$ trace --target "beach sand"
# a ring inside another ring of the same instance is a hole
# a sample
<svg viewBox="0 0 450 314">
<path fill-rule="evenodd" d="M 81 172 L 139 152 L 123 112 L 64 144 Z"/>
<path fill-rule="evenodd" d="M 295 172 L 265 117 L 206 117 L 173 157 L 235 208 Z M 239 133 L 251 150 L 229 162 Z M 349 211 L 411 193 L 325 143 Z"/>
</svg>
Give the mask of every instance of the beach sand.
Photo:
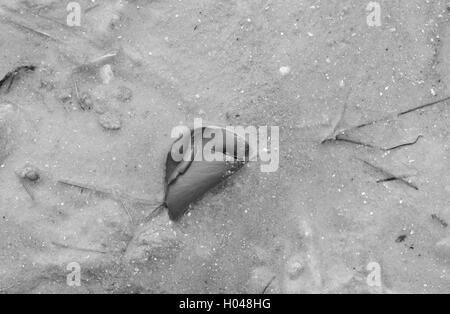
<svg viewBox="0 0 450 314">
<path fill-rule="evenodd" d="M 395 114 L 449 96 L 450 72 L 450 11 L 445 1 L 379 1 L 381 26 L 368 26 L 368 1 L 342 0 L 197 0 L 193 1 L 163 0 L 95 1 L 78 1 L 82 9 L 80 27 L 68 27 L 66 2 L 48 0 L 0 1 L 0 78 L 19 65 L 36 65 L 36 71 L 21 74 L 8 91 L 0 95 L 0 293 L 330 293 L 415 293 L 450 292 L 450 209 L 449 144 L 450 101 L 399 116 Z M 164 166 L 174 126 L 192 124 L 196 117 L 215 125 L 280 126 L 280 168 L 274 173 L 262 173 L 258 162 L 252 163 L 201 199 L 181 221 L 172 224 L 165 213 L 149 223 L 144 218 L 164 196 Z M 383 121 L 345 133 L 347 137 L 368 146 L 340 141 L 321 142 L 345 129 L 379 119 Z M 28 164 L 40 169 L 40 181 L 21 180 L 15 172 Z M 73 262 L 81 267 L 81 287 L 66 283 Z M 99 192 L 59 184 L 60 179 L 96 187 Z M 77 102 L 84 93 L 91 95 L 84 111 Z M 388 172 L 407 179 L 382 182 Z M 422 136 L 415 144 L 388 151 L 383 149 L 413 142 Z"/>
</svg>

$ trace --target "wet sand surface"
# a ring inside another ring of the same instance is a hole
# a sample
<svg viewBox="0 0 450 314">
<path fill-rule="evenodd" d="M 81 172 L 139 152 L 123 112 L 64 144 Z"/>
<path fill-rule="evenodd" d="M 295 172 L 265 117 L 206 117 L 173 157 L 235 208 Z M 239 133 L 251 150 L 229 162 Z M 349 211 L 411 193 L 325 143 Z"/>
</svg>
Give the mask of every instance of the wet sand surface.
<svg viewBox="0 0 450 314">
<path fill-rule="evenodd" d="M 395 114 L 450 96 L 450 10 L 446 1 L 380 1 L 382 26 L 368 27 L 366 1 L 344 0 L 245 0 L 78 1 L 83 9 L 80 28 L 66 26 L 66 2 L 48 0 L 0 1 L 0 77 L 21 65 L 36 65 L 36 71 L 23 73 L 0 98 L 0 293 L 263 293 L 399 293 L 450 292 L 450 214 L 449 141 L 450 101 L 400 115 Z M 215 125 L 280 126 L 280 167 L 276 173 L 262 173 L 258 163 L 252 163 L 192 206 L 192 210 L 178 223 L 170 223 L 166 213 L 147 223 L 144 219 L 164 196 L 164 161 L 171 142 L 171 129 L 179 124 L 191 125 L 199 117 Z M 81 287 L 70 287 L 66 279 L 70 262 L 81 265 Z M 21 180 L 15 172 L 29 164 L 39 169 L 39 181 Z M 353 127 L 379 118 L 380 122 L 346 132 L 346 141 L 322 141 Z M 59 184 L 62 179 L 92 186 L 98 192 Z M 93 109 L 82 110 L 77 100 L 89 92 Z M 379 265 L 381 286 L 370 284 L 373 265 Z M 421 135 L 417 143 L 392 150 L 383 150 L 414 141 Z"/>
</svg>

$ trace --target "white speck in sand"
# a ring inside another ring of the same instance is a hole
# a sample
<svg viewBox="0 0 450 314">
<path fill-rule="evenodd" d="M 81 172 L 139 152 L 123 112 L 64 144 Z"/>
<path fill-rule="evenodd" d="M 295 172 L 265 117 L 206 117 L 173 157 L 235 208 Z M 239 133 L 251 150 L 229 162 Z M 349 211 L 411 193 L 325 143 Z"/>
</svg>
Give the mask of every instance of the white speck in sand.
<svg viewBox="0 0 450 314">
<path fill-rule="evenodd" d="M 112 66 L 109 64 L 105 64 L 100 70 L 100 76 L 102 80 L 103 84 L 108 84 L 112 81 L 114 77 L 114 72 L 113 74 Z"/>
<path fill-rule="evenodd" d="M 282 66 L 282 68 L 281 66 L 279 70 L 281 74 L 281 75 L 285 76 L 289 74 L 291 72 L 291 68 L 287 66 Z"/>
</svg>

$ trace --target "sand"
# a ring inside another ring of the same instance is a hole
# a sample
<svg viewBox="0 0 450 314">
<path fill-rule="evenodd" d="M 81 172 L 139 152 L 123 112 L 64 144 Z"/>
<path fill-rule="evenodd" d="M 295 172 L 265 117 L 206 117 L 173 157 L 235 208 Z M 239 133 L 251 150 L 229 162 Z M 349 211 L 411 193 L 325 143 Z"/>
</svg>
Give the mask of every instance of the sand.
<svg viewBox="0 0 450 314">
<path fill-rule="evenodd" d="M 0 78 L 19 65 L 36 65 L 36 72 L 21 75 L 8 93 L 0 93 L 0 293 L 281 293 L 377 293 L 450 292 L 450 236 L 447 223 L 450 219 L 449 139 L 450 105 L 449 101 L 399 117 L 394 114 L 449 96 L 450 14 L 445 1 L 381 1 L 381 26 L 368 26 L 366 2 L 351 0 L 296 0 L 96 1 L 99 5 L 79 0 L 82 11 L 80 27 L 68 27 L 65 3 L 50 0 L 0 1 Z M 180 124 L 191 125 L 198 116 L 215 125 L 280 126 L 280 169 L 273 173 L 262 173 L 258 163 L 252 163 L 192 206 L 192 210 L 179 223 L 171 223 L 165 213 L 149 223 L 144 219 L 164 196 L 164 159 L 172 142 L 171 129 Z M 373 147 L 343 142 L 320 142 L 344 129 L 391 115 L 390 119 L 346 133 L 349 137 Z M 15 173 L 27 165 L 37 167 L 42 175 L 38 182 L 21 181 Z M 81 268 L 81 286 L 67 285 L 68 265 L 76 262 Z M 363 161 L 384 169 L 396 176 L 405 176 L 418 190 L 399 181 L 379 182 L 386 176 Z M 98 192 L 59 184 L 61 179 L 97 187 Z M 422 134 L 418 143 L 390 151 L 380 150 L 413 141 Z M 85 92 L 92 98 L 81 105 L 77 101 Z"/>
</svg>

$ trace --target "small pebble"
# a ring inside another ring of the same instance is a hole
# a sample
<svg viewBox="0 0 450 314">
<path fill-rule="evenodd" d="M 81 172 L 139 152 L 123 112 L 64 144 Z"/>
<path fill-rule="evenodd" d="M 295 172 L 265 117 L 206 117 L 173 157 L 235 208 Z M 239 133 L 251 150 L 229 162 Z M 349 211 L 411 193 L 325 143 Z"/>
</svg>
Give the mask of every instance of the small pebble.
<svg viewBox="0 0 450 314">
<path fill-rule="evenodd" d="M 304 270 L 306 262 L 305 258 L 303 255 L 297 254 L 293 256 L 287 261 L 286 269 L 289 277 L 289 278 L 293 280 L 298 278 Z"/>
<path fill-rule="evenodd" d="M 99 122 L 102 127 L 107 130 L 117 130 L 121 129 L 122 125 L 122 122 L 120 117 L 117 113 L 111 112 L 107 112 L 99 116 Z"/>
<path fill-rule="evenodd" d="M 20 178 L 29 180 L 30 181 L 35 182 L 39 180 L 40 178 L 39 170 L 36 167 L 32 166 L 27 166 L 17 171 L 16 172 L 16 173 Z"/>
</svg>

